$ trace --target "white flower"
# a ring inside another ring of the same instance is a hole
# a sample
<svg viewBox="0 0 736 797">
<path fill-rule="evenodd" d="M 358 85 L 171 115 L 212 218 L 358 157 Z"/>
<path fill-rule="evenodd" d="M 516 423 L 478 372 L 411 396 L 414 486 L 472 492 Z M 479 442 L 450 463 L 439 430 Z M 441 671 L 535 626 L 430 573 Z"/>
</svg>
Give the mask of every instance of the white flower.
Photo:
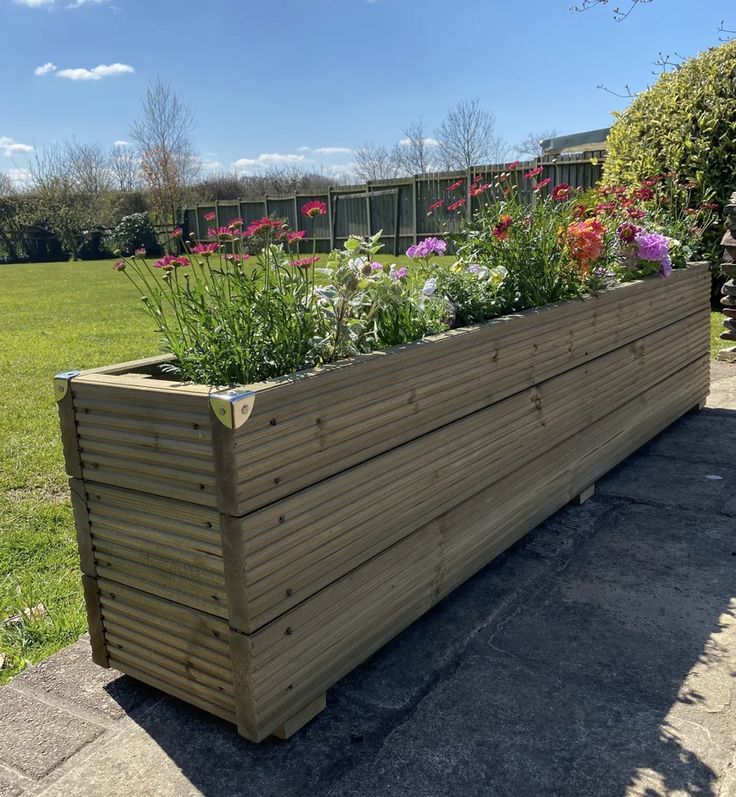
<svg viewBox="0 0 736 797">
<path fill-rule="evenodd" d="M 491 283 L 495 286 L 500 285 L 508 275 L 508 272 L 506 268 L 502 266 L 498 266 L 491 269 L 489 273 L 489 279 Z"/>
<path fill-rule="evenodd" d="M 436 289 L 437 282 L 436 278 L 427 279 L 423 287 L 422 292 L 424 296 L 431 296 L 435 293 Z"/>
</svg>

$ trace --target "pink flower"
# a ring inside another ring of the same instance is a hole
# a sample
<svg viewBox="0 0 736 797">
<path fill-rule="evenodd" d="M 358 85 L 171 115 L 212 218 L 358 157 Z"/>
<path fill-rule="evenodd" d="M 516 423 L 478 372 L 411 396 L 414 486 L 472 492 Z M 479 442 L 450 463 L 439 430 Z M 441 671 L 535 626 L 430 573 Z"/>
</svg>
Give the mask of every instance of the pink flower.
<svg viewBox="0 0 736 797">
<path fill-rule="evenodd" d="M 113 269 L 117 271 L 124 271 L 126 267 L 126 265 L 125 261 L 121 260 L 114 264 Z"/>
<path fill-rule="evenodd" d="M 134 253 L 136 257 L 141 258 L 145 258 L 146 256 L 146 249 L 143 247 L 139 247 L 134 250 Z"/>
<path fill-rule="evenodd" d="M 452 184 L 446 189 L 448 192 L 453 191 L 464 185 L 464 179 L 459 179 L 461 180 L 458 180 Z"/>
<path fill-rule="evenodd" d="M 189 266 L 190 262 L 187 258 L 182 256 L 178 257 L 174 257 L 170 255 L 167 255 L 159 260 L 154 262 L 153 266 L 167 271 L 170 271 L 181 266 Z"/>
<path fill-rule="evenodd" d="M 296 231 L 288 232 L 287 237 L 288 242 L 291 243 L 295 241 L 301 240 L 306 236 L 306 231 L 300 230 L 302 231 Z"/>
<path fill-rule="evenodd" d="M 313 200 L 302 204 L 301 213 L 306 217 L 312 218 L 326 215 L 328 210 L 326 204 L 319 200 Z"/>
<path fill-rule="evenodd" d="M 546 186 L 552 182 L 551 178 L 546 178 L 537 182 L 534 186 L 533 190 L 536 192 L 540 191 Z"/>
<path fill-rule="evenodd" d="M 640 209 L 636 208 L 628 208 L 627 213 L 631 219 L 641 219 L 646 215 L 644 211 Z"/>
<path fill-rule="evenodd" d="M 443 206 L 445 201 L 441 199 L 431 204 L 428 209 L 428 213 L 430 214 L 435 210 Z"/>
<path fill-rule="evenodd" d="M 225 259 L 231 262 L 244 262 L 250 258 L 250 254 L 226 254 Z"/>
<path fill-rule="evenodd" d="M 219 243 L 213 243 L 203 244 L 201 243 L 191 247 L 190 251 L 194 254 L 208 255 L 218 251 L 219 249 Z"/>
<path fill-rule="evenodd" d="M 221 226 L 216 228 L 208 228 L 208 236 L 211 238 L 215 238 L 222 241 L 227 241 L 232 240 L 233 236 L 233 231 L 231 231 L 229 227 L 225 226 Z"/>
<path fill-rule="evenodd" d="M 229 222 L 229 227 L 232 229 L 238 229 L 242 227 L 244 223 L 242 217 L 237 217 Z"/>
<path fill-rule="evenodd" d="M 454 211 L 460 209 L 466 202 L 466 198 L 462 198 L 458 200 L 447 206 L 447 211 Z"/>
<path fill-rule="evenodd" d="M 204 218 L 207 222 L 211 222 L 216 220 L 216 212 L 214 211 L 209 211 L 204 214 Z"/>
<path fill-rule="evenodd" d="M 291 261 L 291 266 L 298 268 L 306 268 L 312 265 L 320 260 L 320 256 L 311 256 Z"/>
<path fill-rule="evenodd" d="M 262 217 L 261 219 L 253 221 L 244 232 L 243 235 L 247 237 L 252 236 L 264 231 L 270 231 L 282 228 L 283 224 L 281 220 L 272 219 L 268 217 Z"/>
<path fill-rule="evenodd" d="M 519 166 L 521 162 L 517 160 L 510 163 L 506 164 L 505 169 L 507 171 L 511 171 L 515 169 Z"/>
<path fill-rule="evenodd" d="M 522 176 L 526 179 L 532 179 L 543 173 L 543 167 L 540 166 L 529 171 Z"/>
<path fill-rule="evenodd" d="M 182 237 L 183 233 L 183 232 L 182 228 L 176 228 L 170 232 L 170 238 L 173 239 L 178 239 Z"/>
<path fill-rule="evenodd" d="M 642 201 L 647 201 L 651 200 L 654 196 L 653 191 L 648 187 L 643 187 L 635 190 L 631 194 L 636 198 Z"/>
</svg>

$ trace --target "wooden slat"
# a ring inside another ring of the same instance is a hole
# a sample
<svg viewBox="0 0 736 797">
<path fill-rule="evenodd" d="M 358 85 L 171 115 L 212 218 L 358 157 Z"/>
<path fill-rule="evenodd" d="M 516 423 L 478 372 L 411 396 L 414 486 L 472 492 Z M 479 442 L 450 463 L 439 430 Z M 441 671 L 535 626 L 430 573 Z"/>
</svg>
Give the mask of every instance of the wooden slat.
<svg viewBox="0 0 736 797">
<path fill-rule="evenodd" d="M 503 496 L 497 487 L 489 488 L 441 520 L 441 545 L 435 521 L 249 638 L 252 647 L 254 691 L 260 733 L 267 733 L 283 721 L 297 702 L 319 694 L 456 586 L 583 488 L 591 474 L 601 474 L 692 406 L 707 388 L 708 359 L 700 358 L 588 428 L 582 435 L 568 441 L 506 478 Z M 424 578 L 414 578 L 423 569 Z"/>
<path fill-rule="evenodd" d="M 503 477 L 506 472 L 572 436 L 696 357 L 707 344 L 707 329 L 697 315 L 569 372 L 354 468 L 241 519 L 239 531 L 231 522 L 228 533 L 239 532 L 235 540 L 229 540 L 226 555 L 236 561 L 228 566 L 243 573 L 238 599 L 230 595 L 231 624 L 250 633 L 330 582 L 487 485 Z M 682 342 L 676 347 L 668 345 L 672 338 Z"/>
</svg>

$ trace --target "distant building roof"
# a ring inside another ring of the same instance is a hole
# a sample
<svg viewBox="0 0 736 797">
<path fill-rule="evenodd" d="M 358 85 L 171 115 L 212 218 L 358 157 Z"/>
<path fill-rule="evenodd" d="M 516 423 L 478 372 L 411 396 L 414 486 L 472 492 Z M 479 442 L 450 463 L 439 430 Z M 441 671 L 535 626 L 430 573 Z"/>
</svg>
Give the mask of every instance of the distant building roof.
<svg viewBox="0 0 736 797">
<path fill-rule="evenodd" d="M 544 155 L 550 155 L 574 152 L 582 152 L 606 149 L 606 141 L 611 128 L 604 128 L 591 131 L 546 139 L 541 142 L 542 150 Z"/>
</svg>

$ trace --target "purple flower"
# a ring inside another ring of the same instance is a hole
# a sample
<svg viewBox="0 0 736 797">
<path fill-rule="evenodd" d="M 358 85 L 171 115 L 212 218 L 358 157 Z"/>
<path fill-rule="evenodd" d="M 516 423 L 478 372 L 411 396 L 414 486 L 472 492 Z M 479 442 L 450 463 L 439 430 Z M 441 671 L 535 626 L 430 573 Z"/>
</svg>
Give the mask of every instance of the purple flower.
<svg viewBox="0 0 736 797">
<path fill-rule="evenodd" d="M 371 270 L 374 271 L 380 271 L 384 268 L 383 264 L 377 261 L 376 261 L 371 264 Z"/>
<path fill-rule="evenodd" d="M 423 288 L 422 292 L 424 296 L 432 296 L 436 291 L 437 281 L 435 277 L 427 279 Z"/>
<path fill-rule="evenodd" d="M 408 273 L 408 269 L 404 267 L 392 270 L 391 270 L 389 274 L 390 277 L 395 280 L 400 280 L 404 278 Z"/>
<path fill-rule="evenodd" d="M 447 244 L 444 240 L 432 237 L 423 240 L 418 244 L 409 247 L 406 252 L 407 256 L 411 258 L 427 258 L 433 255 L 445 255 Z"/>
<path fill-rule="evenodd" d="M 480 266 L 477 264 L 469 264 L 466 269 L 468 273 L 477 274 L 480 270 Z"/>
<path fill-rule="evenodd" d="M 651 233 L 641 232 L 635 236 L 636 254 L 639 259 L 642 260 L 671 265 L 669 254 L 669 244 L 668 240 L 665 236 L 658 233 Z"/>
</svg>

